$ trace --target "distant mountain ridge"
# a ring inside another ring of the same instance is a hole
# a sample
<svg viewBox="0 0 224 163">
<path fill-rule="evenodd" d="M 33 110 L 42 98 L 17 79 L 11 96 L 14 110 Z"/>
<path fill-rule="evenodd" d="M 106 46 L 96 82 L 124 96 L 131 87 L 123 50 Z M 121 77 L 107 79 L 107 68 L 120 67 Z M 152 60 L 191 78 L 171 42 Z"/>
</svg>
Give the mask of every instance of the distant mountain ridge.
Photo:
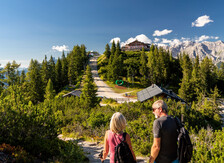
<svg viewBox="0 0 224 163">
<path fill-rule="evenodd" d="M 187 41 L 177 44 L 171 45 L 173 46 L 168 46 L 164 47 L 165 49 L 170 51 L 171 52 L 172 52 L 173 57 L 177 57 L 177 56 L 181 51 L 181 53 L 185 52 L 187 55 L 188 53 L 191 58 L 195 58 L 198 54 L 199 58 L 199 60 L 203 60 L 207 55 L 207 57 L 212 59 L 215 64 L 219 63 L 220 62 L 224 62 L 224 42 L 220 40 L 220 41 L 213 42 L 209 42 L 207 41 L 199 43 L 191 41 Z"/>
</svg>

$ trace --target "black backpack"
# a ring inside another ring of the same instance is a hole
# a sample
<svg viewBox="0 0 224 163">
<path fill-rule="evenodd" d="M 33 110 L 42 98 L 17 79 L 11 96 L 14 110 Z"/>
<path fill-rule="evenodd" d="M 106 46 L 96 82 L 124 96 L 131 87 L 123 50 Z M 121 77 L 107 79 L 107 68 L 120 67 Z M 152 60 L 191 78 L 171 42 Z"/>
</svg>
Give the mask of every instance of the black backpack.
<svg viewBox="0 0 224 163">
<path fill-rule="evenodd" d="M 125 141 L 126 137 L 126 133 L 124 131 L 123 136 L 121 143 L 116 146 L 115 149 L 115 153 L 114 162 L 117 163 L 136 163 L 136 159 L 135 161 L 134 158 L 128 144 Z"/>
<path fill-rule="evenodd" d="M 193 150 L 193 146 L 190 139 L 189 132 L 185 129 L 183 125 L 177 117 L 174 118 L 178 127 L 178 157 L 179 163 L 185 163 L 190 162 L 192 155 Z"/>
</svg>

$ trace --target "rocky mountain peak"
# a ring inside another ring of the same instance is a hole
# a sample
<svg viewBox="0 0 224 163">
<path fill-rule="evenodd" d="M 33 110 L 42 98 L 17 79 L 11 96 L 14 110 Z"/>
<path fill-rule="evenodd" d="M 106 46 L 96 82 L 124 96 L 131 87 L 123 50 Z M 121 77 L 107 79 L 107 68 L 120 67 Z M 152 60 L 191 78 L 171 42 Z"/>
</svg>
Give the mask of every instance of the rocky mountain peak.
<svg viewBox="0 0 224 163">
<path fill-rule="evenodd" d="M 172 52 L 173 57 L 178 57 L 176 56 L 180 53 L 186 52 L 191 58 L 195 58 L 198 54 L 200 60 L 201 60 L 207 56 L 207 57 L 212 59 L 214 63 L 224 62 L 224 42 L 220 40 L 219 41 L 213 42 L 209 42 L 207 41 L 199 43 L 200 42 L 187 41 L 177 44 L 170 46 L 165 47 L 165 49 L 170 50 L 168 51 Z"/>
</svg>

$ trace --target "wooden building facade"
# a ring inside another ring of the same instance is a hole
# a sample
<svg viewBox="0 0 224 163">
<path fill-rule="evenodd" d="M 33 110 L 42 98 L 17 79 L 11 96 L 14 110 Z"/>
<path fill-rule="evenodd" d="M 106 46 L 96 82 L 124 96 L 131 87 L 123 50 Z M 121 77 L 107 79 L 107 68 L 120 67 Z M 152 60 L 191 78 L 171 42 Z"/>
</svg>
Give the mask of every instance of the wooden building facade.
<svg viewBox="0 0 224 163">
<path fill-rule="evenodd" d="M 135 40 L 135 41 L 128 44 L 127 44 L 120 49 L 123 51 L 141 51 L 143 47 L 145 50 L 145 51 L 149 51 L 150 49 L 150 44 L 141 42 L 137 40 Z"/>
</svg>

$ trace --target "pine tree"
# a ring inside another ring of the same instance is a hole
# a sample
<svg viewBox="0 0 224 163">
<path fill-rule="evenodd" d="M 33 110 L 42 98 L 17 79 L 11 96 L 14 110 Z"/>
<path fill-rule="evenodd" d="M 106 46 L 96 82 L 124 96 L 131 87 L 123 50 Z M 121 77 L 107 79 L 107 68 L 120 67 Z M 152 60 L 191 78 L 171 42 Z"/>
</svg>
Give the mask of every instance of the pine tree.
<svg viewBox="0 0 224 163">
<path fill-rule="evenodd" d="M 31 59 L 31 61 L 28 70 L 27 75 L 27 79 L 28 85 L 30 92 L 29 91 L 31 101 L 34 103 L 37 103 L 39 101 L 43 101 L 44 90 L 43 89 L 43 84 L 42 80 L 41 73 L 40 74 L 41 67 L 38 61 L 36 60 Z"/>
<path fill-rule="evenodd" d="M 46 87 L 45 95 L 44 96 L 46 100 L 50 100 L 54 98 L 55 94 L 55 92 L 53 88 L 53 84 L 50 78 Z"/>
<path fill-rule="evenodd" d="M 111 54 L 110 49 L 110 48 L 109 44 L 106 44 L 104 55 L 105 55 L 107 59 L 109 59 Z"/>
<path fill-rule="evenodd" d="M 20 77 L 20 84 L 23 84 L 25 81 L 26 76 L 25 71 L 26 70 L 22 70 Z"/>
<path fill-rule="evenodd" d="M 68 80 L 70 85 L 74 85 L 77 77 L 77 72 L 75 62 L 75 58 L 73 53 L 70 53 L 69 56 L 68 72 Z"/>
<path fill-rule="evenodd" d="M 2 92 L 4 84 L 5 84 L 4 81 L 4 72 L 3 68 L 0 67 L 0 94 Z M 0 65 L 1 67 L 1 63 Z"/>
<path fill-rule="evenodd" d="M 55 62 L 52 56 L 51 55 L 49 62 L 49 77 L 51 80 L 54 86 L 56 85 L 56 81 L 55 66 Z"/>
<path fill-rule="evenodd" d="M 97 88 L 92 77 L 92 75 L 91 70 L 89 65 L 87 65 L 85 73 L 85 78 L 83 82 L 83 87 L 81 95 L 81 97 L 80 97 L 82 101 L 83 101 L 85 106 L 89 109 L 96 106 L 99 102 L 99 101 L 96 96 Z"/>
<path fill-rule="evenodd" d="M 113 62 L 116 50 L 115 42 L 113 40 L 111 48 L 111 54 L 109 60 L 109 64 L 110 66 Z"/>
<path fill-rule="evenodd" d="M 6 77 L 5 81 L 9 86 L 11 85 L 18 84 L 19 82 L 19 77 L 20 79 L 18 69 L 20 66 L 20 64 L 17 64 L 14 60 L 12 63 L 8 62 L 4 68 L 5 79 Z"/>
<path fill-rule="evenodd" d="M 125 66 L 123 67 L 126 67 L 127 75 L 127 79 L 128 81 L 133 83 L 134 82 L 134 78 L 137 73 L 138 73 L 137 71 L 139 68 L 139 61 L 135 59 L 137 58 L 132 57 L 130 58 L 129 58 L 125 60 L 124 59 L 124 64 Z"/>
<path fill-rule="evenodd" d="M 68 85 L 68 66 L 67 57 L 66 59 L 65 55 L 63 50 L 61 62 L 62 66 L 62 73 L 61 71 L 62 75 L 62 85 L 64 86 Z"/>
<path fill-rule="evenodd" d="M 156 84 L 156 72 L 155 74 L 156 68 L 155 70 L 156 66 L 156 56 L 155 49 L 154 45 L 151 45 L 149 54 L 148 55 L 148 61 L 147 65 L 149 73 L 149 85 L 154 84 Z"/>
<path fill-rule="evenodd" d="M 82 69 L 84 70 L 86 66 L 88 59 L 86 51 L 86 49 L 85 45 L 81 45 L 80 49 L 81 51 L 81 56 L 82 60 L 81 58 L 82 62 L 82 66 L 83 65 Z"/>
<path fill-rule="evenodd" d="M 182 98 L 188 102 L 190 102 L 192 100 L 193 96 L 193 89 L 191 84 L 190 81 L 192 70 L 192 63 L 188 55 L 187 54 L 183 54 L 182 64 L 181 65 L 183 73 L 183 76 L 182 81 L 180 85 L 181 86 L 179 90 L 178 91 L 179 94 L 181 98 Z"/>
<path fill-rule="evenodd" d="M 167 71 L 166 67 L 167 68 L 165 64 L 165 61 L 163 49 L 160 47 L 159 49 L 156 47 L 155 51 L 156 50 L 158 49 L 158 54 L 157 56 L 159 57 L 156 57 L 156 64 L 157 62 L 155 69 L 156 69 L 156 73 L 157 83 L 162 85 L 166 83 L 163 82 L 165 82 L 165 78 L 167 78 Z"/>
<path fill-rule="evenodd" d="M 216 83 L 217 77 L 215 72 L 216 72 L 215 68 L 216 68 L 212 61 L 212 60 L 207 57 L 205 57 L 202 61 L 200 65 L 200 76 L 202 80 L 202 84 L 203 90 L 204 90 L 208 93 L 210 93 L 210 89 L 213 89 L 214 88 Z"/>
<path fill-rule="evenodd" d="M 114 55 L 116 50 L 115 42 L 113 40 L 111 48 L 111 55 Z"/>
<path fill-rule="evenodd" d="M 149 71 L 148 73 L 147 60 L 147 54 L 146 56 L 145 51 L 143 47 L 141 54 L 140 61 L 140 66 L 139 71 L 142 77 L 141 78 L 141 84 L 145 86 L 148 86 L 148 75 Z"/>
<path fill-rule="evenodd" d="M 221 62 L 219 70 L 218 68 L 216 74 L 217 72 L 217 86 L 220 91 L 220 94 L 224 94 L 224 63 L 222 62 Z"/>
<path fill-rule="evenodd" d="M 62 74 L 62 69 L 61 60 L 62 59 L 58 58 L 55 68 L 56 82 L 55 88 L 56 92 L 60 92 L 59 91 L 63 86 L 63 84 L 62 79 L 63 81 Z"/>
<path fill-rule="evenodd" d="M 82 63 L 82 58 L 81 49 L 78 45 L 76 46 L 75 46 L 73 50 L 75 62 L 75 66 L 77 77 L 81 74 L 81 70 L 83 70 L 84 69 Z M 80 64 L 81 62 L 81 66 Z"/>
<path fill-rule="evenodd" d="M 118 41 L 117 44 L 117 45 L 116 49 L 112 63 L 111 68 L 112 69 L 108 71 L 111 71 L 111 78 L 113 82 L 114 82 L 119 79 L 122 74 L 123 65 L 123 61 L 121 53 L 120 45 Z"/>
<path fill-rule="evenodd" d="M 78 77 L 81 73 L 81 71 L 83 68 L 82 64 L 80 67 L 80 63 L 82 63 L 81 52 L 80 47 L 77 45 L 78 46 L 74 46 L 73 51 L 70 53 L 68 58 L 69 58 L 68 74 L 69 84 L 73 85 L 78 81 L 76 81 Z"/>
<path fill-rule="evenodd" d="M 45 54 L 45 58 L 42 62 L 41 68 L 41 72 L 42 80 L 44 85 L 44 89 L 46 87 L 49 79 L 50 78 L 49 67 L 47 59 L 47 57 Z"/>
<path fill-rule="evenodd" d="M 192 98 L 191 100 L 196 100 L 196 99 L 199 94 L 199 93 L 203 92 L 202 81 L 200 75 L 199 59 L 199 58 L 197 55 L 196 58 L 195 57 L 193 68 L 191 77 L 190 81 L 192 89 L 193 89 Z"/>
<path fill-rule="evenodd" d="M 179 56 L 177 59 L 172 57 L 172 54 L 170 54 L 170 59 L 169 64 L 170 64 L 169 68 L 170 66 L 169 81 L 170 85 L 176 86 L 179 85 L 181 78 L 182 80 L 183 73 L 182 75 L 182 70 L 180 65 Z"/>
<path fill-rule="evenodd" d="M 116 49 L 115 53 L 117 56 L 118 57 L 119 57 L 121 53 L 120 42 L 118 41 L 116 45 Z"/>
</svg>

